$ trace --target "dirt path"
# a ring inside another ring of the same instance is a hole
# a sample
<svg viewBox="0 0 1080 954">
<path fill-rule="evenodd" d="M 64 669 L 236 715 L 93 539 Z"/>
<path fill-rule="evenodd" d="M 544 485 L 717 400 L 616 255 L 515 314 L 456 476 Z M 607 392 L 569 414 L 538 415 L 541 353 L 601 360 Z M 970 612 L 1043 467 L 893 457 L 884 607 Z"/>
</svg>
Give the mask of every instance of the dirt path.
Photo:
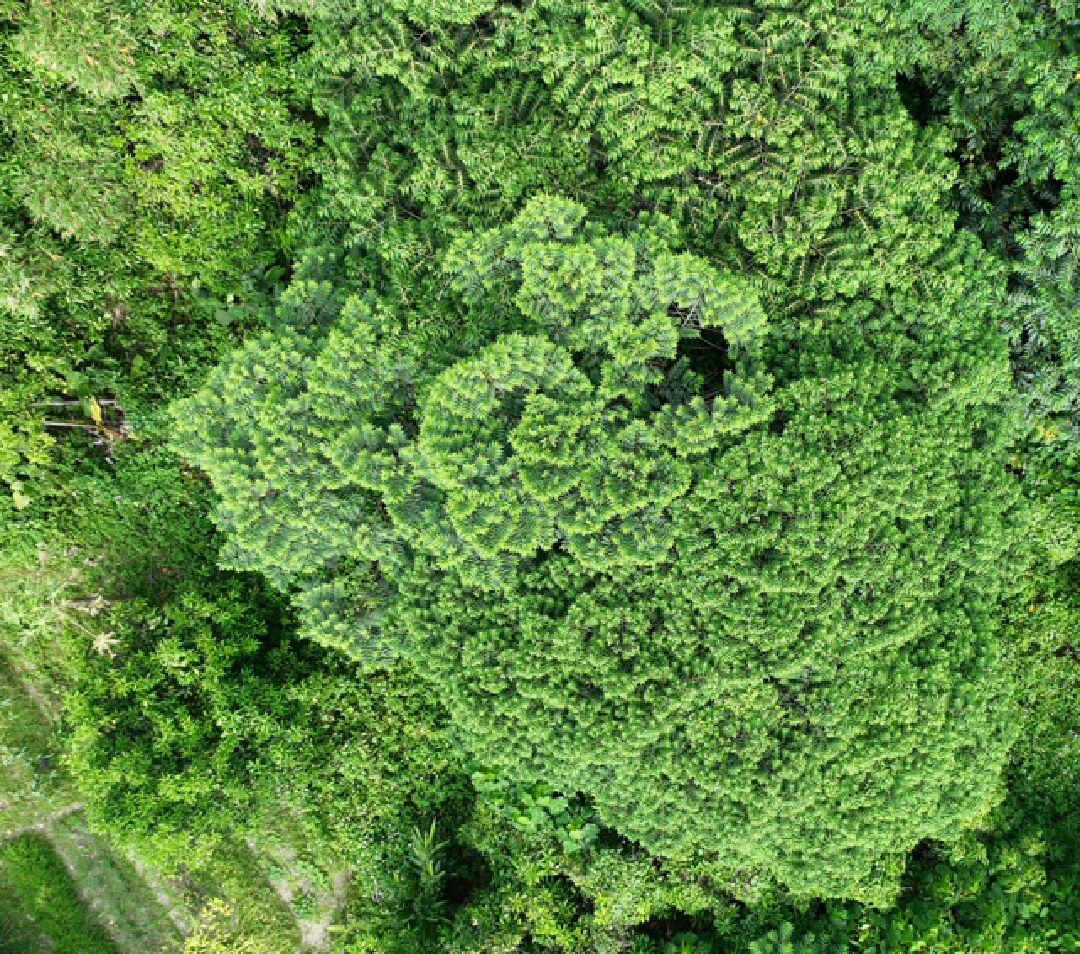
<svg viewBox="0 0 1080 954">
<path fill-rule="evenodd" d="M 79 898 L 112 939 L 120 954 L 161 954 L 177 950 L 183 935 L 190 931 L 186 910 L 172 899 L 159 878 L 139 868 L 104 839 L 92 834 L 79 814 L 85 804 L 75 799 L 74 783 L 63 769 L 50 767 L 56 762 L 47 740 L 56 715 L 57 701 L 38 672 L 8 646 L 0 646 L 0 731 L 0 755 L 14 753 L 15 759 L 0 763 L 0 842 L 28 834 L 44 835 L 71 876 Z M 34 757 L 22 756 L 27 749 Z"/>
<path fill-rule="evenodd" d="M 27 833 L 42 833 L 48 836 L 52 825 L 66 817 L 82 810 L 85 806 L 80 802 L 75 802 L 47 814 L 37 821 L 20 826 L 3 830 L 3 838 L 14 838 Z M 0 803 L 1 808 L 4 803 Z"/>
<path fill-rule="evenodd" d="M 327 947 L 328 929 L 333 923 L 348 889 L 348 871 L 340 871 L 331 875 L 329 890 L 321 890 L 308 878 L 294 869 L 292 865 L 296 856 L 295 850 L 288 848 L 280 848 L 269 857 L 276 866 L 285 869 L 287 876 L 274 878 L 267 873 L 267 879 L 282 900 L 287 904 L 291 903 L 297 888 L 315 895 L 318 899 L 317 916 L 297 919 L 301 934 L 303 948 L 316 951 Z M 245 841 L 253 856 L 258 859 L 261 853 L 254 840 L 246 837 Z"/>
<path fill-rule="evenodd" d="M 44 832 L 72 876 L 81 898 L 112 938 L 120 954 L 161 954 L 174 950 L 190 927 L 167 894 L 157 891 L 129 860 L 117 852 L 105 841 L 91 832 L 77 815 L 70 814 Z"/>
<path fill-rule="evenodd" d="M 4 830 L 0 835 L 0 842 L 27 834 L 38 834 L 47 838 L 71 877 L 79 898 L 112 939 L 120 954 L 165 954 L 176 949 L 183 935 L 190 931 L 190 927 L 165 894 L 155 889 L 130 861 L 119 856 L 102 840 L 89 831 L 78 816 L 84 805 L 77 801 L 41 816 L 35 822 Z"/>
</svg>

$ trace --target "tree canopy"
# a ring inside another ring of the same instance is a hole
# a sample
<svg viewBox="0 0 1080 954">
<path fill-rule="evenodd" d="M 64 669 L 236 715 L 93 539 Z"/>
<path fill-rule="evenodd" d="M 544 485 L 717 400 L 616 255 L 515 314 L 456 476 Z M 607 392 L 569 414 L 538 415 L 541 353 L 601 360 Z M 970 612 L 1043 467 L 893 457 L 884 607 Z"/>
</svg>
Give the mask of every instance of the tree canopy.
<svg viewBox="0 0 1080 954">
<path fill-rule="evenodd" d="M 970 241 L 959 240 L 939 261 L 933 297 L 912 288 L 860 305 L 840 304 L 830 328 L 773 327 L 752 284 L 685 251 L 670 219 L 644 215 L 619 233 L 589 222 L 583 206 L 541 195 L 507 226 L 461 236 L 445 256 L 446 294 L 460 295 L 470 335 L 453 328 L 443 349 L 419 348 L 402 319 L 371 293 L 335 299 L 330 283 L 298 279 L 279 308 L 279 328 L 236 352 L 177 413 L 176 445 L 212 477 L 223 496 L 216 518 L 229 535 L 233 566 L 266 568 L 297 591 L 312 636 L 369 658 L 400 654 L 441 687 L 466 751 L 523 779 L 544 778 L 561 790 L 589 792 L 606 822 L 658 853 L 721 872 L 761 867 L 799 893 L 836 895 L 888 889 L 898 861 L 921 837 L 954 838 L 988 810 L 1010 736 L 991 617 L 1008 562 L 1009 483 L 1002 469 L 1009 382 L 1007 356 L 979 292 L 994 272 Z"/>
</svg>

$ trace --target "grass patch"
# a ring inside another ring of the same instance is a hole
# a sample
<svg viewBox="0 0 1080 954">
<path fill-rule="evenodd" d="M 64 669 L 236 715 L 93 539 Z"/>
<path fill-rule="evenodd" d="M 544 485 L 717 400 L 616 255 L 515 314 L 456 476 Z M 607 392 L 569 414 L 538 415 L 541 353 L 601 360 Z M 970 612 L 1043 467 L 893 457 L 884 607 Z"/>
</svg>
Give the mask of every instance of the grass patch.
<svg viewBox="0 0 1080 954">
<path fill-rule="evenodd" d="M 217 920 L 213 915 L 215 909 L 228 909 L 229 932 L 250 944 L 254 954 L 265 949 L 276 954 L 288 954 L 301 948 L 301 932 L 293 911 L 277 892 L 246 843 L 238 840 L 224 839 L 214 849 L 207 863 L 196 870 L 179 871 L 174 879 L 181 892 L 192 922 L 197 924 Z"/>
<path fill-rule="evenodd" d="M 81 815 L 71 815 L 60 820 L 52 826 L 51 839 L 54 847 L 74 876 L 90 908 L 102 924 L 107 926 L 109 933 L 122 954 L 158 954 L 179 949 L 182 938 L 166 911 L 130 861 L 112 848 L 105 839 L 88 831 Z"/>
<path fill-rule="evenodd" d="M 294 913 L 278 894 L 247 845 L 241 842 L 226 842 L 215 853 L 210 874 L 220 887 L 221 893 L 234 907 L 242 934 L 263 941 L 276 950 L 289 951 L 299 948 L 301 940 L 299 928 Z"/>
<path fill-rule="evenodd" d="M 42 820 L 74 801 L 76 797 L 70 778 L 60 765 L 51 737 L 50 728 L 4 653 L 0 651 L 0 835 Z"/>
<path fill-rule="evenodd" d="M 72 879 L 46 838 L 37 834 L 25 834 L 9 841 L 0 848 L 0 897 L 7 897 L 14 929 L 23 937 L 22 946 L 0 946 L 4 954 L 28 954 L 44 947 L 56 954 L 117 954 L 116 949 L 100 925 L 96 924 L 79 898 Z"/>
<path fill-rule="evenodd" d="M 26 915 L 12 886 L 6 882 L 0 869 L 0 954 L 46 954 L 49 950 L 48 944 L 40 935 L 40 928 Z"/>
</svg>

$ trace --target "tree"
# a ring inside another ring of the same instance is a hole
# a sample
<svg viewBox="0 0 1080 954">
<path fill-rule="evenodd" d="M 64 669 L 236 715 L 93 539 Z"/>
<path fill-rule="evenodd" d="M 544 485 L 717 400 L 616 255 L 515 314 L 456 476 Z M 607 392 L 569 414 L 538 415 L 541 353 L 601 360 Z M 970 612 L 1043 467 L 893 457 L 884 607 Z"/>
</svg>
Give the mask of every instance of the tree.
<svg viewBox="0 0 1080 954">
<path fill-rule="evenodd" d="M 584 208 L 561 199 L 538 199 L 510 224 L 458 244 L 448 266 L 456 286 L 478 298 L 485 288 L 520 286 L 511 301 L 501 300 L 478 316 L 477 327 L 513 329 L 459 362 L 429 361 L 376 302 L 356 296 L 327 312 L 327 290 L 303 280 L 286 295 L 282 330 L 253 342 L 217 371 L 212 386 L 178 406 L 176 442 L 229 491 L 217 518 L 231 532 L 229 557 L 236 568 L 259 567 L 283 584 L 296 581 L 305 588 L 299 600 L 323 639 L 340 644 L 345 630 L 323 601 L 342 595 L 328 579 L 340 569 L 382 575 L 417 551 L 479 585 L 494 585 L 521 562 L 559 542 L 590 569 L 662 563 L 675 538 L 666 508 L 685 493 L 701 460 L 724 439 L 768 418 L 767 378 L 755 364 L 766 320 L 753 290 L 694 256 L 671 252 L 670 223 L 641 219 L 625 236 L 583 225 Z M 295 327 L 319 327 L 319 315 L 337 320 L 324 334 L 301 336 Z M 254 427 L 236 424 L 242 406 L 255 415 Z M 304 516 L 283 524 L 282 507 Z M 381 612 L 376 601 L 366 619 L 373 622 Z"/>
<path fill-rule="evenodd" d="M 676 248 L 678 234 L 668 221 L 645 216 L 618 233 L 587 221 L 576 203 L 541 196 L 505 227 L 460 238 L 444 259 L 448 281 L 471 305 L 462 354 L 422 349 L 378 299 L 355 295 L 328 309 L 329 290 L 303 280 L 288 300 L 280 329 L 236 352 L 197 396 L 178 405 L 176 446 L 209 473 L 223 497 L 216 519 L 229 536 L 233 566 L 266 568 L 281 585 L 294 585 L 312 636 L 369 657 L 399 653 L 439 686 L 465 749 L 520 780 L 547 778 L 559 791 L 591 793 L 605 822 L 659 854 L 736 883 L 739 870 L 763 870 L 801 895 L 888 897 L 905 853 L 921 838 L 955 839 L 990 808 L 1011 736 L 991 614 L 1010 568 L 1006 529 L 1014 497 L 1002 470 L 1009 366 L 987 315 L 999 271 L 965 238 L 939 257 L 926 294 L 904 287 L 871 304 L 835 303 L 828 322 L 770 328 L 752 285 Z"/>
<path fill-rule="evenodd" d="M 1080 462 L 1080 374 L 1077 345 L 1080 340 L 1080 286 L 1077 273 L 1080 155 L 1077 119 L 1080 114 L 1080 53 L 1076 40 L 1077 8 L 1071 0 L 1032 0 L 1007 7 L 976 0 L 943 3 L 912 0 L 898 9 L 897 63 L 921 98 L 922 121 L 947 128 L 962 162 L 952 196 L 963 223 L 1012 264 L 1011 290 L 1001 308 L 1003 329 L 1010 339 L 1015 383 L 1025 411 L 1014 451 L 1036 514 L 1031 530 L 1043 558 L 1062 563 L 1080 553 L 1080 537 L 1076 530 L 1078 509 L 1070 478 Z"/>
</svg>

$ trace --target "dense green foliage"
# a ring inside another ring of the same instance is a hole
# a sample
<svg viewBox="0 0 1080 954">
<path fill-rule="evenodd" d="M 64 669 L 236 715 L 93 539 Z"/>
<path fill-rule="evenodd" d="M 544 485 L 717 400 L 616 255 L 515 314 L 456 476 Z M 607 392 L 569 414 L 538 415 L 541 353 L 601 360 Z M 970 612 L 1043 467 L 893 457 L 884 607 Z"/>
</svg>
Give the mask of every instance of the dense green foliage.
<svg viewBox="0 0 1080 954">
<path fill-rule="evenodd" d="M 402 666 L 368 677 L 346 659 L 299 638 L 286 601 L 255 577 L 221 572 L 215 565 L 221 541 L 207 519 L 207 482 L 180 470 L 171 454 L 119 446 L 112 466 L 82 466 L 67 479 L 76 496 L 59 523 L 86 548 L 87 561 L 38 552 L 47 569 L 59 563 L 53 585 L 78 568 L 80 590 L 97 593 L 108 630 L 88 614 L 73 623 L 53 620 L 35 628 L 30 595 L 11 602 L 4 633 L 19 654 L 64 687 L 63 722 L 69 733 L 64 762 L 79 782 L 90 819 L 122 841 L 141 843 L 145 852 L 164 860 L 207 858 L 224 837 L 258 833 L 284 803 L 299 819 L 306 838 L 337 863 L 381 872 L 386 854 L 401 854 L 410 828 L 437 815 L 461 813 L 469 785 L 445 736 L 446 712 Z M 93 639 L 88 626 L 105 638 Z"/>
<path fill-rule="evenodd" d="M 988 810 L 1010 736 L 990 619 L 1009 571 L 1010 494 L 1003 450 L 1009 431 L 1006 354 L 991 324 L 1005 274 L 966 234 L 956 238 L 940 197 L 952 176 L 938 140 L 904 117 L 897 93 L 853 96 L 840 83 L 879 83 L 839 21 L 803 63 L 804 28 L 768 8 L 750 18 L 711 9 L 672 25 L 670 74 L 700 123 L 709 121 L 718 153 L 672 152 L 663 171 L 642 160 L 604 104 L 618 84 L 600 84 L 587 113 L 610 160 L 580 195 L 610 221 L 647 202 L 681 214 L 639 213 L 618 229 L 587 223 L 585 206 L 539 194 L 506 227 L 464 233 L 444 202 L 418 220 L 460 235 L 443 256 L 440 294 L 403 308 L 392 275 L 350 295 L 352 257 L 312 256 L 282 301 L 273 330 L 222 365 L 198 397 L 179 406 L 175 446 L 209 473 L 224 498 L 215 519 L 230 536 L 229 563 L 299 587 L 311 634 L 367 658 L 399 652 L 443 688 L 461 744 L 482 762 L 594 797 L 607 822 L 652 850 L 733 882 L 739 869 L 763 870 L 805 895 L 888 897 L 900 857 L 922 837 L 953 839 Z M 614 27 L 599 15 L 540 5 L 535 22 L 504 8 L 506 43 L 541 45 L 529 64 Z M 439 108 L 463 110 L 498 50 L 495 25 L 473 28 L 477 49 L 451 62 L 462 77 Z M 752 54 L 759 102 L 751 126 L 736 107 L 751 68 L 749 25 L 771 45 Z M 707 196 L 670 178 L 724 169 L 725 190 Z M 659 56 L 647 19 L 623 10 L 620 27 Z M 680 57 L 680 31 L 700 30 L 702 72 Z M 660 91 L 637 105 L 657 123 L 670 122 Z M 770 160 L 737 162 L 756 142 Z M 804 198 L 797 166 L 818 183 Z M 744 271 L 715 269 L 697 250 Z M 794 76 L 803 69 L 816 78 L 803 92 Z M 835 140 L 852 121 L 851 143 Z"/>
<path fill-rule="evenodd" d="M 282 252 L 284 211 L 299 185 L 311 129 L 296 110 L 293 58 L 300 40 L 296 26 L 272 29 L 243 4 L 133 3 L 130 10 L 106 3 L 57 4 L 38 0 L 0 5 L 0 409 L 0 474 L 24 500 L 59 490 L 49 459 L 50 437 L 40 429 L 41 414 L 26 405 L 54 397 L 118 396 L 132 424 L 151 429 L 165 399 L 187 384 L 229 344 L 230 322 L 251 323 L 279 272 L 266 272 Z"/>
<path fill-rule="evenodd" d="M 906 71 L 923 83 L 921 109 L 940 117 L 953 138 L 961 164 L 953 201 L 961 212 L 961 220 L 1012 265 L 1012 280 L 1002 316 L 1013 350 L 1014 377 L 1026 412 L 1025 459 L 1041 543 L 1057 561 L 1075 554 L 1080 544 L 1076 531 L 1078 513 L 1073 473 L 1077 463 L 1078 382 L 1077 215 L 1080 204 L 1076 175 L 1080 172 L 1080 135 L 1077 131 L 1080 100 L 1077 76 L 1080 68 L 1075 2 L 1023 2 L 1002 7 L 992 3 L 937 3 L 915 0 L 906 9 Z"/>
<path fill-rule="evenodd" d="M 119 650 L 115 659 L 94 656 L 77 689 L 69 695 L 67 716 L 76 727 L 67 759 L 87 796 L 90 820 L 127 838 L 157 840 L 158 850 L 192 863 L 192 836 L 203 836 L 197 844 L 205 853 L 224 835 L 259 831 L 260 811 L 287 806 L 302 816 L 315 804 L 323 810 L 310 820 L 309 833 L 344 861 L 362 868 L 375 864 L 384 842 L 408 830 L 396 827 L 442 812 L 452 813 L 458 788 L 439 719 L 416 685 L 397 671 L 361 682 L 347 663 L 295 638 L 252 630 L 259 601 L 238 588 L 224 591 L 214 600 L 189 595 L 150 614 L 130 605 L 113 619 Z"/>
<path fill-rule="evenodd" d="M 149 0 L 0 0 L 0 667 L 1 818 L 42 822 L 57 847 L 66 837 L 47 815 L 78 791 L 100 836 L 188 898 L 189 951 L 282 953 L 321 933 L 338 954 L 616 954 L 1041 951 L 1080 948 L 1076 773 L 1080 424 L 1080 17 L 1074 0 L 756 0 L 752 3 L 542 0 Z"/>
</svg>

